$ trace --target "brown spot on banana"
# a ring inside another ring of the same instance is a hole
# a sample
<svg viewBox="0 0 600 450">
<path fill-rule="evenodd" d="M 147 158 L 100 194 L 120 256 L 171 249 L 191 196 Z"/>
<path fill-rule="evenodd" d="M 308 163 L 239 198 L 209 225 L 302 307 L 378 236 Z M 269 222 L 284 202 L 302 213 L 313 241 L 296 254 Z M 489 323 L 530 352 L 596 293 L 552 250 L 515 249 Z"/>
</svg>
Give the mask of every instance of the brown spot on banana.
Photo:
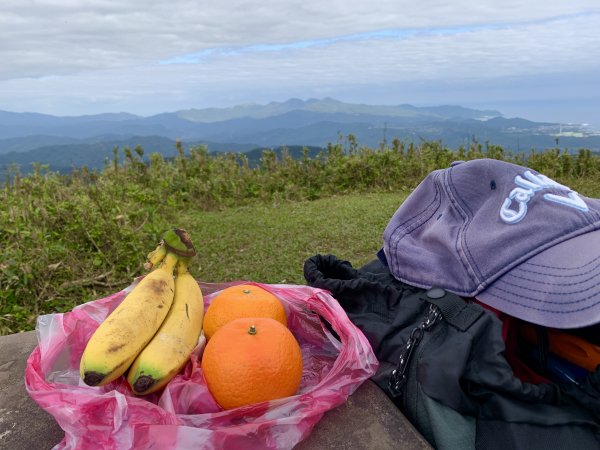
<svg viewBox="0 0 600 450">
<path fill-rule="evenodd" d="M 127 344 L 124 343 L 122 344 L 115 344 L 109 347 L 108 350 L 109 353 L 113 353 L 116 352 L 122 348 Z"/>
<path fill-rule="evenodd" d="M 166 287 L 167 287 L 167 283 L 163 280 L 153 280 L 150 286 L 150 288 L 155 294 L 160 295 L 164 292 Z"/>
</svg>

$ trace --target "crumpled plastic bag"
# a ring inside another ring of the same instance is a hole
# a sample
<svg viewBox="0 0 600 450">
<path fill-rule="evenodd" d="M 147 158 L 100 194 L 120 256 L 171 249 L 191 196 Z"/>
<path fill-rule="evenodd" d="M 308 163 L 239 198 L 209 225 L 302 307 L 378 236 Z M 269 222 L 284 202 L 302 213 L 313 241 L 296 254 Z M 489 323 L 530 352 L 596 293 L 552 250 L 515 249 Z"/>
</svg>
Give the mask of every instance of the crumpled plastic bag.
<svg viewBox="0 0 600 450">
<path fill-rule="evenodd" d="M 65 437 L 54 449 L 94 449 L 289 449 L 305 439 L 325 412 L 341 404 L 367 379 L 375 373 L 378 362 L 365 336 L 351 323 L 343 309 L 328 291 L 300 285 L 272 285 L 253 283 L 271 292 L 283 302 L 288 318 L 288 326 L 301 346 L 304 366 L 300 389 L 296 395 L 272 401 L 259 403 L 230 410 L 222 410 L 209 393 L 200 365 L 202 351 L 205 343 L 203 335 L 184 369 L 161 391 L 139 398 L 132 394 L 124 376 L 103 387 L 89 387 L 82 382 L 79 375 L 79 361 L 87 342 L 96 328 L 124 298 L 134 285 L 108 297 L 83 304 L 66 313 L 40 316 L 36 327 L 38 344 L 28 359 L 25 374 L 25 385 L 30 396 L 45 410 L 52 415 L 65 432 Z M 200 283 L 206 309 L 217 292 L 236 283 L 212 284 Z M 329 323 L 338 340 L 321 318 Z"/>
</svg>

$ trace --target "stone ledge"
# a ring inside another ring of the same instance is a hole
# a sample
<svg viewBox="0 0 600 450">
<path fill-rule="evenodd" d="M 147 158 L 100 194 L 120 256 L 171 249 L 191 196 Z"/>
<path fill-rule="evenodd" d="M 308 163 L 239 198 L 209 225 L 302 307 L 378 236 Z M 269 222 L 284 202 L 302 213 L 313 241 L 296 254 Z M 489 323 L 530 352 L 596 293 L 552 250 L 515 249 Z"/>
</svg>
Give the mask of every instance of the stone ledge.
<svg viewBox="0 0 600 450">
<path fill-rule="evenodd" d="M 307 439 L 299 444 L 296 448 L 302 450 L 329 449 L 379 449 L 431 449 L 429 445 L 382 391 L 372 381 L 367 381 L 350 397 L 346 403 L 326 413 Z M 28 395 L 24 386 L 24 371 L 27 359 L 37 344 L 35 332 L 27 332 L 0 337 L 0 448 L 15 450 L 40 450 L 51 449 L 63 439 L 64 433 L 55 421 L 53 417 L 40 408 Z"/>
</svg>

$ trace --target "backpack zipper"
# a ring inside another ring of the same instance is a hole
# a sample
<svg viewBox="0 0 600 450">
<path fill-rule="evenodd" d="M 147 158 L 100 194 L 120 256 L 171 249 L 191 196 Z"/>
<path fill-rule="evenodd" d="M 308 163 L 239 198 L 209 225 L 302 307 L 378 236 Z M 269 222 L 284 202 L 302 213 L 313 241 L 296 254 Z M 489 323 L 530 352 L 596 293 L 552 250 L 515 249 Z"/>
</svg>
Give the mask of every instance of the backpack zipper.
<svg viewBox="0 0 600 450">
<path fill-rule="evenodd" d="M 388 382 L 388 389 L 395 400 L 399 400 L 398 397 L 402 396 L 403 390 L 409 379 L 407 372 L 415 349 L 419 345 L 426 333 L 432 329 L 434 325 L 441 321 L 442 317 L 440 309 L 435 304 L 430 304 L 425 318 L 417 327 L 413 328 L 408 339 L 405 344 L 400 354 L 397 366 L 391 371 L 390 378 Z M 411 372 L 411 378 L 416 375 Z"/>
</svg>

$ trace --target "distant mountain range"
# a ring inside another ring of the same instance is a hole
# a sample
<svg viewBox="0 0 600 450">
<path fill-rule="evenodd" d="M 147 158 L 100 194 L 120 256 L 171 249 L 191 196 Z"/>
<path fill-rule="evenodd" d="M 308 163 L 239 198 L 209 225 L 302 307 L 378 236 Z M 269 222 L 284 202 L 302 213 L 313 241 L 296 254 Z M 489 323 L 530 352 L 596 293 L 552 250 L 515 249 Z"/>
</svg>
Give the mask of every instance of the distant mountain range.
<svg viewBox="0 0 600 450">
<path fill-rule="evenodd" d="M 560 147 L 575 150 L 584 147 L 596 151 L 600 150 L 600 134 L 590 132 L 578 125 L 534 122 L 519 118 L 504 118 L 499 111 L 471 109 L 459 106 L 417 107 L 409 105 L 394 106 L 351 104 L 327 98 L 306 100 L 292 99 L 285 102 L 273 102 L 266 105 L 249 104 L 228 108 L 191 109 L 145 117 L 123 113 L 62 117 L 33 113 L 19 113 L 0 111 L 0 171 L 11 164 L 18 164 L 23 172 L 28 172 L 32 162 L 48 164 L 51 169 L 63 171 L 85 165 L 92 168 L 102 167 L 106 159 L 112 157 L 114 147 L 125 148 L 141 145 L 147 155 L 155 151 L 167 157 L 176 155 L 175 142 L 180 139 L 186 148 L 202 144 L 207 146 L 210 152 L 258 152 L 263 148 L 297 147 L 308 146 L 313 151 L 350 134 L 354 135 L 360 145 L 377 146 L 386 141 L 389 145 L 395 137 L 405 142 L 438 141 L 449 147 L 467 146 L 474 139 L 503 146 L 507 150 L 524 151 L 554 147 L 558 138 Z"/>
</svg>

